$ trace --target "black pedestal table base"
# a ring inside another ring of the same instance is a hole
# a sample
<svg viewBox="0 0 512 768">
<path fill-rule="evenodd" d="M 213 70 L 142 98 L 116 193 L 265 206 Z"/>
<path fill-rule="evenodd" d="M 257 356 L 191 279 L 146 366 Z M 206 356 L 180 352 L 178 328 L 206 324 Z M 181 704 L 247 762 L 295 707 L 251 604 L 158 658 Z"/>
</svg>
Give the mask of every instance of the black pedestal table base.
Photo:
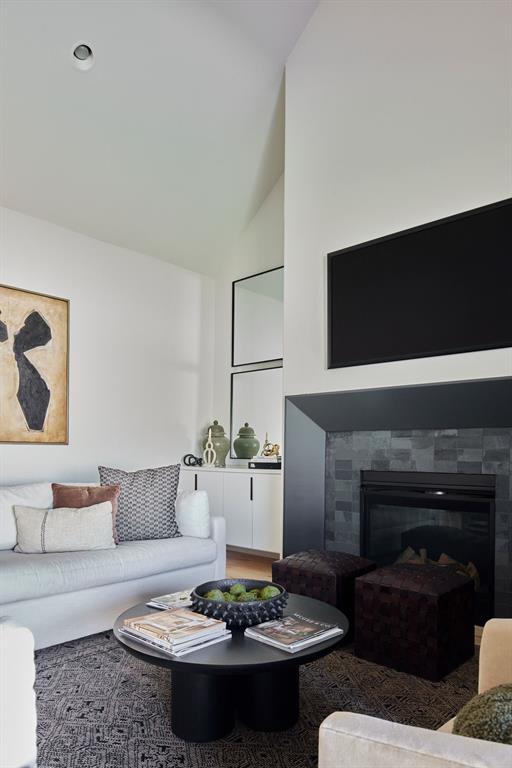
<svg viewBox="0 0 512 768">
<path fill-rule="evenodd" d="M 237 685 L 237 713 L 240 720 L 251 729 L 261 731 L 281 731 L 292 727 L 297 722 L 299 715 L 299 665 L 287 666 L 283 671 L 267 671 L 240 678 Z"/>
<path fill-rule="evenodd" d="M 233 690 L 233 677 L 196 672 L 184 672 L 173 670 L 171 674 L 171 726 L 175 735 L 187 741 L 202 742 L 219 739 L 232 731 L 235 724 L 235 712 Z"/>
<path fill-rule="evenodd" d="M 171 727 L 176 736 L 187 741 L 204 742 L 221 738 L 229 733 L 235 725 L 235 715 L 249 728 L 260 731 L 279 731 L 288 729 L 297 722 L 299 714 L 299 665 L 277 672 L 273 671 L 237 676 L 171 671 Z"/>
</svg>

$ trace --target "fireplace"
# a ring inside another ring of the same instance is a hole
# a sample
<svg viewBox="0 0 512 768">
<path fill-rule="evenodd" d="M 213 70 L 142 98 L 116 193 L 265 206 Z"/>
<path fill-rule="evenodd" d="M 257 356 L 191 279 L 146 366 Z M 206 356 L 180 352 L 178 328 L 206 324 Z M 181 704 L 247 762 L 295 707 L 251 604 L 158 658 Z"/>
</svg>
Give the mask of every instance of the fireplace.
<svg viewBox="0 0 512 768">
<path fill-rule="evenodd" d="M 464 500 L 475 516 L 459 523 L 454 513 L 465 514 L 451 505 L 443 509 L 439 500 L 450 494 L 427 494 L 429 505 L 409 506 L 411 514 L 423 509 L 428 525 L 441 522 L 451 535 L 458 529 L 477 537 L 479 552 L 485 553 L 489 575 L 478 557 L 479 572 L 485 615 L 512 617 L 512 382 L 511 378 L 287 396 L 285 407 L 285 433 L 283 550 L 285 555 L 311 548 L 360 554 L 366 545 L 362 542 L 361 472 L 406 473 L 437 474 L 433 490 L 453 490 L 470 498 Z M 424 549 L 426 558 L 436 559 L 421 540 L 413 550 Z M 461 561 L 454 549 L 440 554 Z M 417 517 L 409 528 L 421 528 Z"/>
<path fill-rule="evenodd" d="M 403 560 L 419 565 L 429 562 L 459 570 L 475 580 L 475 622 L 480 625 L 494 615 L 494 523 L 496 479 L 495 475 L 425 472 L 374 471 L 362 470 L 360 483 L 361 505 L 361 554 L 384 566 Z"/>
</svg>

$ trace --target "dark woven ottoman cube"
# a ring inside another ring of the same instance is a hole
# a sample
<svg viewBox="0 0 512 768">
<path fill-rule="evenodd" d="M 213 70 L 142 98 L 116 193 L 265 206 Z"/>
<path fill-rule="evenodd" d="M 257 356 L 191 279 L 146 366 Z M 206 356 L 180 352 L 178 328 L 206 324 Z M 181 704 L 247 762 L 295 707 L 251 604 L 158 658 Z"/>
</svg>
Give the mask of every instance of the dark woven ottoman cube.
<svg viewBox="0 0 512 768">
<path fill-rule="evenodd" d="M 355 587 L 355 654 L 362 658 L 431 680 L 439 680 L 474 655 L 474 620 L 473 616 L 474 582 L 466 576 L 457 573 L 451 568 L 432 565 L 398 564 L 378 569 L 357 579 Z"/>
<path fill-rule="evenodd" d="M 273 581 L 281 585 L 289 592 L 318 599 L 337 607 L 346 615 L 352 629 L 354 617 L 354 584 L 356 577 L 367 573 L 377 567 L 373 561 L 351 554 L 319 550 L 308 550 L 291 555 L 273 563 L 272 574 Z"/>
</svg>

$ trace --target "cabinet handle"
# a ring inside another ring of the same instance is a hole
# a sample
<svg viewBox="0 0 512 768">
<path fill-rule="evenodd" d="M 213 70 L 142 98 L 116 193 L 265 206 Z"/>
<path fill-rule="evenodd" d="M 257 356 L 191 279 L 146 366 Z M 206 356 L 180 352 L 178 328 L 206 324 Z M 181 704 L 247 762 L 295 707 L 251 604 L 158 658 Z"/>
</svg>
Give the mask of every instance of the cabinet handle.
<svg viewBox="0 0 512 768">
<path fill-rule="evenodd" d="M 194 490 L 198 491 L 198 476 L 196 472 L 194 478 Z"/>
<path fill-rule="evenodd" d="M 250 500 L 253 501 L 253 479 L 251 476 L 250 481 Z"/>
</svg>

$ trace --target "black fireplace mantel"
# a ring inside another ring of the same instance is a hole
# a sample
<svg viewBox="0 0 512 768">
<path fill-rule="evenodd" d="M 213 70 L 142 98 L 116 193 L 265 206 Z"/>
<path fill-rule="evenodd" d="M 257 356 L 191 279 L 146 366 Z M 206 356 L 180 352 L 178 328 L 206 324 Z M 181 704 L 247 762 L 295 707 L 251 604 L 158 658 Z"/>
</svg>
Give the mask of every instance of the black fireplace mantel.
<svg viewBox="0 0 512 768">
<path fill-rule="evenodd" d="M 487 427 L 512 427 L 512 377 L 449 383 L 431 384 L 287 396 L 286 403 L 294 406 L 324 432 L 427 429 Z M 294 421 L 291 412 L 288 416 Z"/>
</svg>

